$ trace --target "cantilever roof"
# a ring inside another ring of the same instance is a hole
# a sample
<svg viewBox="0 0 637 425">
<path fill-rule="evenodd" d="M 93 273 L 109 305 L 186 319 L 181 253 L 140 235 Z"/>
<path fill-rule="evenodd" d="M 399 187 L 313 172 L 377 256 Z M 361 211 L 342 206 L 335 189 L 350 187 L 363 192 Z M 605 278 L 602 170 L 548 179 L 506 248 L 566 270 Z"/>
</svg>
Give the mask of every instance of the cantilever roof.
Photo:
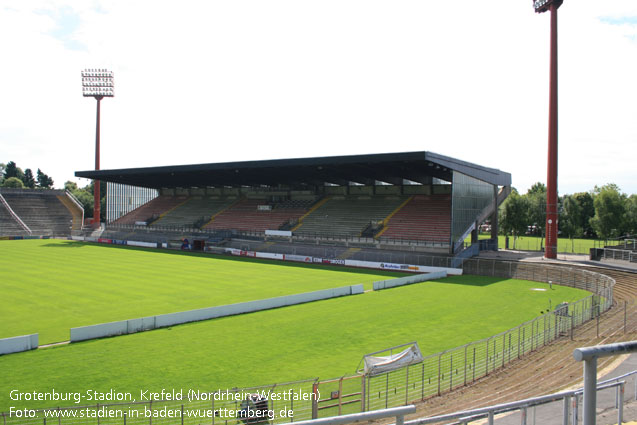
<svg viewBox="0 0 637 425">
<path fill-rule="evenodd" d="M 453 170 L 498 186 L 510 186 L 512 177 L 509 173 L 429 152 L 413 152 L 271 160 L 199 164 L 75 172 L 75 176 L 111 182 L 151 188 L 246 186 L 290 186 L 294 187 L 322 185 L 326 183 L 344 185 L 354 182 L 370 185 L 379 180 L 392 184 L 402 184 L 404 179 L 427 184 L 432 177 L 451 182 Z"/>
</svg>

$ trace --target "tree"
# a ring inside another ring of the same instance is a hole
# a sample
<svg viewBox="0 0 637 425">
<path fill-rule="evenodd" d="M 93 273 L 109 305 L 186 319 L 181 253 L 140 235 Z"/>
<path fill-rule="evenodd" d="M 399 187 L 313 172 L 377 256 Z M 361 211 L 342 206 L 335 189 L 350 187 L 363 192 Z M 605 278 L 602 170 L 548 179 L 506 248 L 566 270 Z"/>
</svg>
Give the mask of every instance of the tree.
<svg viewBox="0 0 637 425">
<path fill-rule="evenodd" d="M 633 193 L 630 197 L 626 198 L 625 203 L 625 232 L 630 235 L 637 236 L 637 195 Z"/>
<path fill-rule="evenodd" d="M 528 204 L 528 223 L 534 226 L 540 236 L 544 237 L 544 232 L 546 217 L 546 186 L 543 184 L 538 182 L 533 185 L 524 196 L 526 197 Z"/>
<path fill-rule="evenodd" d="M 594 200 L 595 214 L 591 221 L 591 225 L 600 238 L 605 239 L 620 236 L 623 230 L 625 206 L 624 203 L 625 195 L 621 194 L 619 188 L 614 184 L 607 184 L 600 188 L 596 186 L 594 190 L 595 195 Z"/>
<path fill-rule="evenodd" d="M 45 174 L 38 168 L 37 173 L 37 183 L 39 188 L 48 189 L 52 188 L 54 183 L 52 179 L 48 176 Z"/>
<path fill-rule="evenodd" d="M 78 190 L 78 188 L 77 183 L 70 181 L 66 181 L 64 184 L 64 189 L 67 190 L 72 193 Z"/>
<path fill-rule="evenodd" d="M 35 180 L 32 171 L 28 168 L 24 170 L 24 175 L 22 179 L 23 182 L 25 187 L 30 188 L 35 188 Z"/>
<path fill-rule="evenodd" d="M 582 232 L 581 236 L 590 237 L 594 235 L 594 231 L 590 223 L 590 219 L 595 216 L 595 210 L 593 196 L 588 192 L 581 192 L 571 195 L 573 199 L 577 202 L 580 212 L 580 217 L 576 220 L 577 226 L 581 228 Z"/>
<path fill-rule="evenodd" d="M 84 209 L 85 217 L 92 217 L 93 213 L 93 201 L 94 203 L 93 195 L 87 191 L 83 189 L 79 189 L 72 192 L 73 194 L 78 200 L 82 205 Z"/>
<path fill-rule="evenodd" d="M 581 225 L 581 218 L 582 214 L 581 207 L 574 195 L 565 195 L 562 200 L 561 205 L 561 209 L 559 217 L 559 228 L 563 234 L 571 239 L 572 246 L 572 250 L 574 253 L 574 238 L 581 235 L 583 232 Z"/>
<path fill-rule="evenodd" d="M 2 163 L 0 163 L 0 185 L 1 185 L 4 179 L 4 172 L 6 168 L 6 164 Z"/>
<path fill-rule="evenodd" d="M 515 249 L 516 241 L 518 236 L 526 231 L 528 220 L 528 203 L 526 198 L 519 195 L 520 194 L 514 188 L 511 193 L 500 207 L 499 212 L 499 221 L 501 230 L 507 235 L 514 235 L 513 249 Z"/>
<path fill-rule="evenodd" d="M 4 178 L 5 180 L 12 177 L 15 177 L 21 180 L 23 179 L 24 174 L 22 170 L 18 167 L 14 161 L 9 161 L 6 165 L 6 167 L 4 171 Z"/>
<path fill-rule="evenodd" d="M 3 181 L 3 187 L 10 188 L 20 188 L 18 189 L 24 188 L 24 183 L 19 178 L 15 177 L 10 177 Z"/>
<path fill-rule="evenodd" d="M 90 202 L 84 205 L 85 211 L 85 216 L 93 216 L 94 202 L 94 181 L 92 181 L 81 190 L 85 190 L 90 197 Z M 100 200 L 101 220 L 105 222 L 106 210 L 106 184 L 102 183 L 100 186 Z"/>
<path fill-rule="evenodd" d="M 532 185 L 530 189 L 527 191 L 527 195 L 534 194 L 541 194 L 539 193 L 546 194 L 547 189 L 545 185 L 544 184 L 540 182 L 536 182 L 536 183 Z"/>
</svg>

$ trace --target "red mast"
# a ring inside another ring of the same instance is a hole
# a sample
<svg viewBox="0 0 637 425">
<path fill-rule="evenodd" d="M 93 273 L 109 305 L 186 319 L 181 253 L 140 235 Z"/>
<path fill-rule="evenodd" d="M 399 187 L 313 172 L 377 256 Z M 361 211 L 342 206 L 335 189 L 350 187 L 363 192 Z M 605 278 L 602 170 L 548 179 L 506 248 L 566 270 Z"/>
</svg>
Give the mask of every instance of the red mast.
<svg viewBox="0 0 637 425">
<path fill-rule="evenodd" d="M 551 15 L 550 65 L 549 115 L 548 150 L 547 177 L 546 229 L 545 258 L 552 259 L 557 257 L 558 213 L 557 176 L 558 172 L 558 78 L 557 11 L 564 0 L 534 0 L 533 4 L 536 12 L 540 13 L 550 11 Z"/>
</svg>

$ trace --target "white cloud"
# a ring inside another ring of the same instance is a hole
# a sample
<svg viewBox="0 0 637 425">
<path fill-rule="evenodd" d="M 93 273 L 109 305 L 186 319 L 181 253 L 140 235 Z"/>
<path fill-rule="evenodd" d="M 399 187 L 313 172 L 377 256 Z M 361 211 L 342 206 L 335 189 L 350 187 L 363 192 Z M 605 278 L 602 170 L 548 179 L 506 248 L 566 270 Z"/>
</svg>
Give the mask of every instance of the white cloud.
<svg viewBox="0 0 637 425">
<path fill-rule="evenodd" d="M 115 71 L 116 97 L 102 101 L 102 168 L 115 168 L 256 159 L 419 150 L 428 150 L 512 172 L 514 185 L 524 191 L 536 181 L 545 181 L 547 145 L 549 14 L 535 15 L 530 4 L 500 0 L 488 4 L 466 0 L 451 2 L 334 0 L 318 2 L 295 0 L 219 2 L 113 1 L 0 1 L 0 38 L 13 41 L 0 46 L 4 65 L 0 70 L 0 161 L 15 160 L 21 167 L 42 168 L 60 185 L 76 171 L 93 168 L 95 100 L 81 98 L 80 70 L 87 67 L 107 67 Z M 637 72 L 635 25 L 612 20 L 637 15 L 634 0 L 598 1 L 566 1 L 559 11 L 560 51 L 560 193 L 590 190 L 594 185 L 612 181 L 628 192 L 637 192 L 637 174 L 632 167 L 637 136 L 634 76 Z M 77 17 L 79 25 L 64 33 L 60 10 Z"/>
</svg>

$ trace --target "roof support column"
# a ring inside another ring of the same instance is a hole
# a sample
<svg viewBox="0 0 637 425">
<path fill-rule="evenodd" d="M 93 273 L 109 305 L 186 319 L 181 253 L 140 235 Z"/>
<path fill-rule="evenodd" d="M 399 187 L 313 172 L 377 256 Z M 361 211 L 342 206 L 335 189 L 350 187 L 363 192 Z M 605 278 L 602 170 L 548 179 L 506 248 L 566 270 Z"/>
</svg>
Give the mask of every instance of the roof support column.
<svg viewBox="0 0 637 425">
<path fill-rule="evenodd" d="M 494 244 L 495 244 L 494 249 L 496 252 L 498 249 L 498 236 L 499 232 L 498 211 L 498 186 L 494 184 L 494 198 L 495 208 L 493 213 L 490 219 L 491 223 L 491 238 Z"/>
</svg>

